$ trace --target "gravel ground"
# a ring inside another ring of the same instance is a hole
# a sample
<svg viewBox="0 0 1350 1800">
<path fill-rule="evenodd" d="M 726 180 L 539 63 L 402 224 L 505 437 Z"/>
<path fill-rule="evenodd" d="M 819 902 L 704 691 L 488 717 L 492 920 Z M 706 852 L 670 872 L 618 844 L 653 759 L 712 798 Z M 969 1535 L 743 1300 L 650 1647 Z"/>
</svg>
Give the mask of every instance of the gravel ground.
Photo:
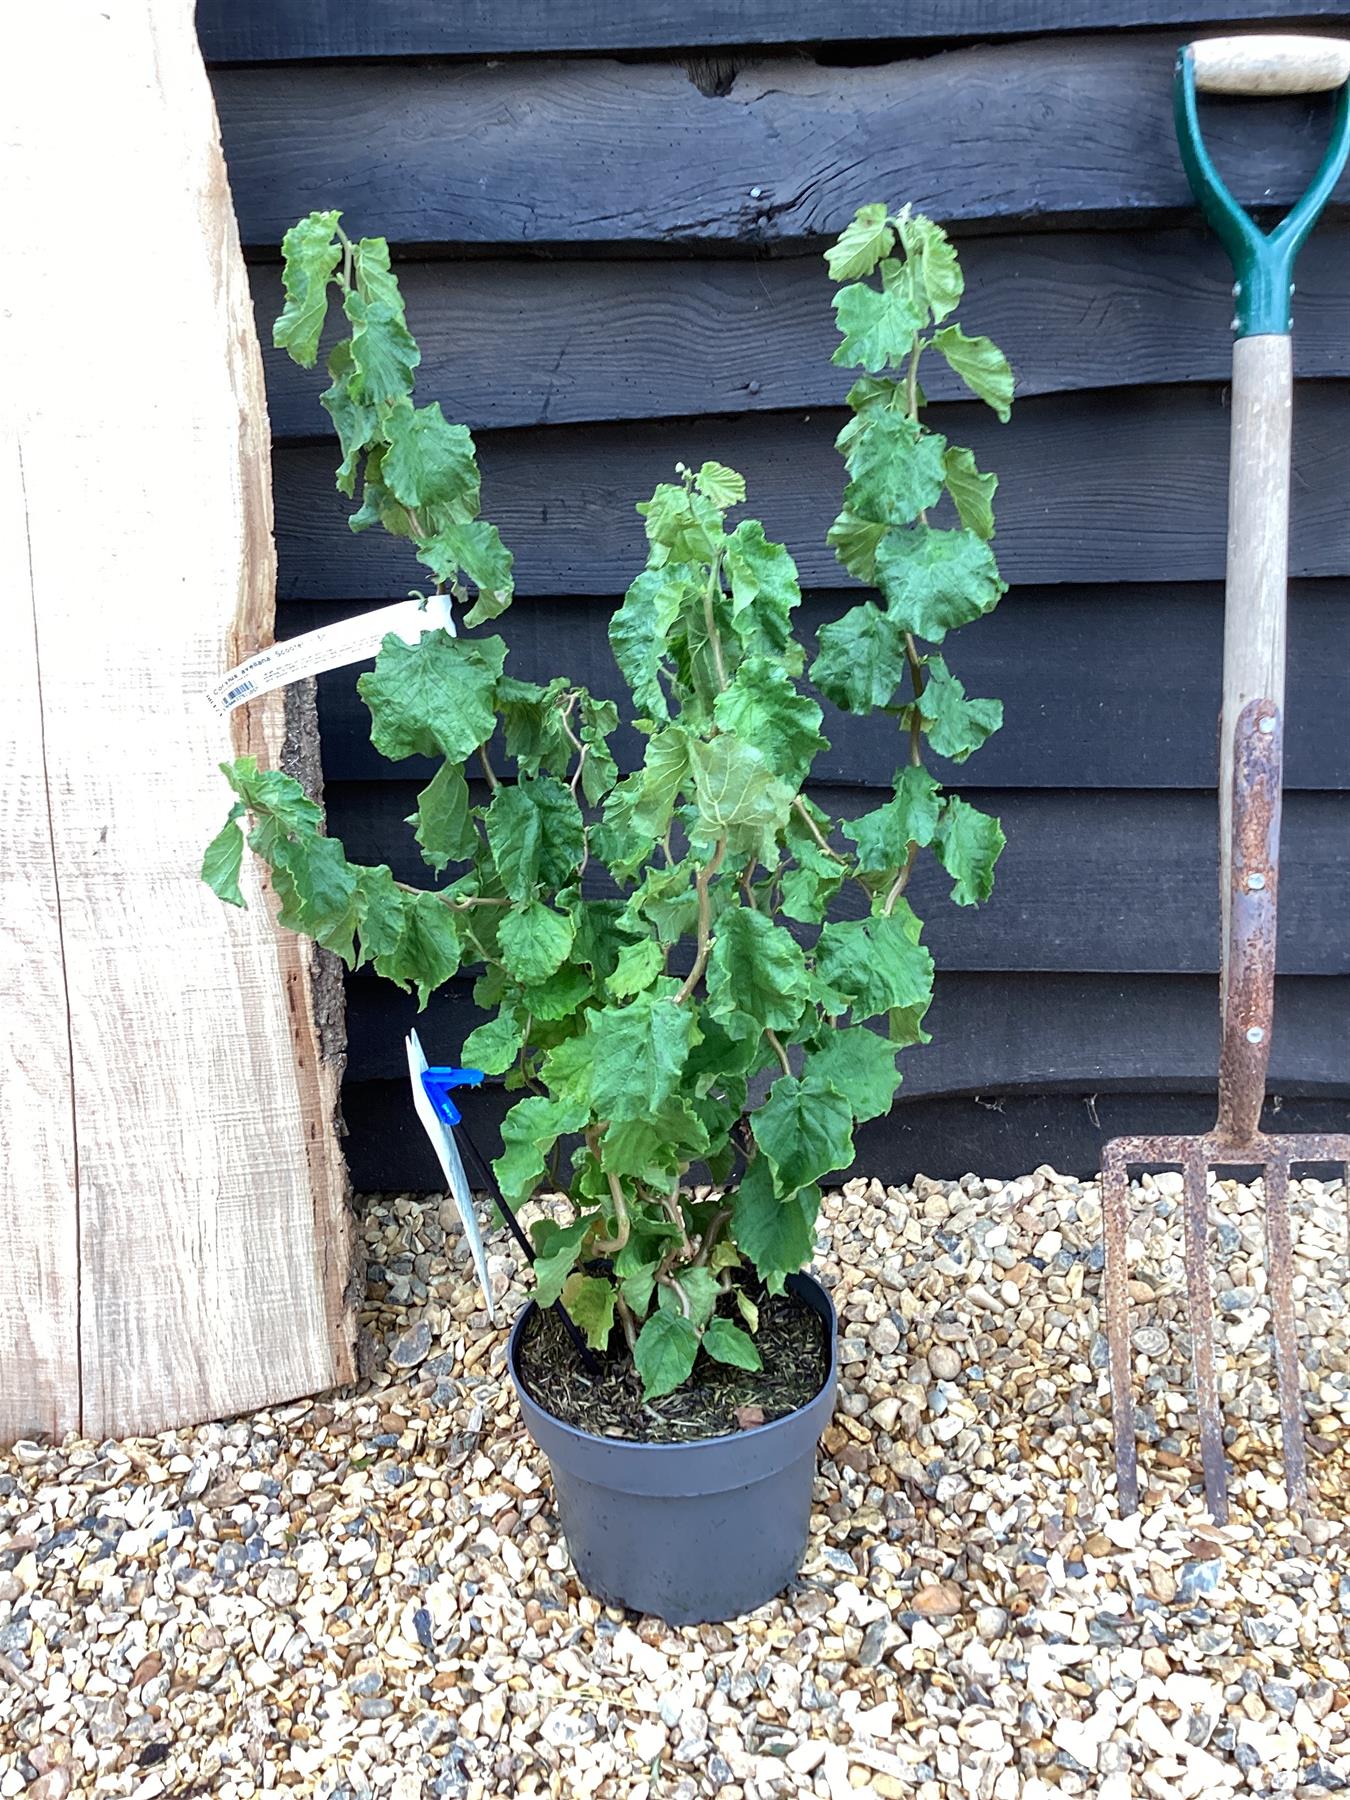
<svg viewBox="0 0 1350 1800">
<path fill-rule="evenodd" d="M 1099 1305 L 1100 1221 L 1096 1189 L 1042 1170 L 1018 1183 L 850 1184 L 826 1203 L 819 1266 L 841 1309 L 841 1401 L 822 1451 L 811 1542 L 801 1579 L 786 1596 L 733 1625 L 678 1629 L 604 1608 L 577 1588 L 553 1515 L 546 1467 L 523 1433 L 503 1365 L 504 1329 L 489 1329 L 444 1208 L 409 1196 L 372 1201 L 366 1217 L 374 1372 L 356 1388 L 228 1423 L 136 1441 L 18 1446 L 0 1457 L 0 1796 L 299 1794 L 493 1800 L 513 1794 L 685 1800 L 813 1793 L 825 1800 L 1041 1800 L 1055 1792 L 1117 1800 L 1327 1793 L 1350 1786 L 1350 1530 L 1288 1518 L 1278 1482 L 1257 1194 L 1228 1182 L 1212 1192 L 1224 1271 L 1216 1279 L 1235 1479 L 1235 1523 L 1216 1530 L 1188 1485 L 1196 1430 L 1184 1379 L 1178 1182 L 1144 1182 L 1133 1289 L 1147 1504 L 1136 1519 L 1115 1518 Z M 1350 1489 L 1350 1293 L 1344 1190 L 1307 1181 L 1295 1192 L 1302 1338 L 1322 1512 L 1339 1521 Z M 509 1255 L 491 1260 L 503 1320 L 521 1298 Z"/>
</svg>

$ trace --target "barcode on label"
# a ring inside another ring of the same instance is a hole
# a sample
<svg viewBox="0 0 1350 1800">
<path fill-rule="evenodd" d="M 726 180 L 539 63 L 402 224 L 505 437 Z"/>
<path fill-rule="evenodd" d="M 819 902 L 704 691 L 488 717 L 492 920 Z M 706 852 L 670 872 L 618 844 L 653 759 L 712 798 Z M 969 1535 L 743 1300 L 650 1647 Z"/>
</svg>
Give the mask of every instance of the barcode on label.
<svg viewBox="0 0 1350 1800">
<path fill-rule="evenodd" d="M 231 707 L 244 698 L 256 691 L 256 685 L 251 679 L 239 683 L 229 689 L 224 696 L 222 703 L 226 708 Z"/>
</svg>

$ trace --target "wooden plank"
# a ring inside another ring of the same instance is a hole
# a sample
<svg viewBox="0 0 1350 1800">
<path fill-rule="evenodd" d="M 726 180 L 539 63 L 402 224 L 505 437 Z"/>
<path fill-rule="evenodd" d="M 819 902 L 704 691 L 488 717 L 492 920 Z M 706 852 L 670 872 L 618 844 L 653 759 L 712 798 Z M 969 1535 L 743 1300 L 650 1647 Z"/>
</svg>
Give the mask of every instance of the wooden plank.
<svg viewBox="0 0 1350 1800">
<path fill-rule="evenodd" d="M 197 30 L 207 59 L 248 62 L 357 57 L 460 56 L 548 51 L 572 52 L 789 43 L 989 38 L 1028 34 L 1167 25 L 1181 30 L 1280 20 L 1340 19 L 1339 0 L 1265 0 L 1260 9 L 1235 9 L 1232 0 L 1098 0 L 1086 11 L 1063 0 L 1014 0 L 991 10 L 986 0 L 911 0 L 901 11 L 881 0 L 742 0 L 732 9 L 718 0 L 691 0 L 677 9 L 656 0 L 641 0 L 624 7 L 564 0 L 539 0 L 527 9 L 474 0 L 450 8 L 434 0 L 200 0 Z"/>
<path fill-rule="evenodd" d="M 61 897 L 69 1021 L 52 1021 L 73 1072 L 79 1199 L 81 1430 L 94 1439 L 193 1422 L 327 1387 L 353 1375 L 354 1321 L 346 1301 L 351 1241 L 332 1114 L 335 1072 L 319 1066 L 304 957 L 273 928 L 255 870 L 245 872 L 248 913 L 227 912 L 197 879 L 202 850 L 227 805 L 215 764 L 231 751 L 231 733 L 200 697 L 234 652 L 271 630 L 273 568 L 261 364 L 210 98 L 186 2 L 152 8 L 32 10 L 21 22 L 5 188 L 15 215 L 10 276 L 18 342 L 12 410 L 22 448 L 56 884 Z M 135 241 L 137 279 L 99 287 L 99 323 L 126 362 L 149 372 L 131 405 L 117 383 L 89 382 L 68 351 L 88 335 L 89 268 L 115 269 Z M 279 753 L 286 709 L 279 695 L 243 721 L 236 745 Z M 59 68 L 62 105 L 31 72 Z M 79 233 L 52 234 L 51 219 L 79 213 Z M 147 290 L 173 300 L 146 308 Z"/>
<path fill-rule="evenodd" d="M 987 620 L 949 641 L 948 660 L 972 694 L 997 694 L 1005 706 L 1005 727 L 967 764 L 942 769 L 947 784 L 989 788 L 1204 788 L 1214 783 L 1222 642 L 1223 589 L 1216 584 L 1123 586 L 1104 590 L 1014 589 Z M 1350 738 L 1339 728 L 1350 704 L 1350 669 L 1343 652 L 1350 639 L 1350 581 L 1293 582 L 1290 595 L 1288 720 L 1285 739 L 1287 789 L 1350 789 Z M 546 681 L 559 672 L 626 707 L 627 694 L 607 644 L 607 623 L 616 601 L 575 599 L 565 602 L 519 600 L 499 627 L 511 647 L 510 671 L 524 679 Z M 394 764 L 379 756 L 369 742 L 369 714 L 357 695 L 355 668 L 320 678 L 324 766 L 333 782 L 428 779 L 435 766 L 424 759 Z M 897 730 L 889 718 L 857 719 L 828 708 L 824 730 L 832 745 L 816 759 L 819 779 L 841 785 L 874 786 L 892 774 Z M 281 634 L 293 635 L 362 611 L 364 603 L 294 603 L 282 611 Z M 810 593 L 803 602 L 798 633 L 809 648 L 822 625 L 852 604 L 852 593 Z M 613 741 L 622 766 L 640 763 L 642 739 L 626 728 Z"/>
<path fill-rule="evenodd" d="M 824 262 L 816 253 L 793 257 L 569 260 L 447 260 L 405 263 L 398 270 L 422 356 L 418 388 L 476 429 L 837 406 L 849 381 L 830 361 L 837 340 Z M 1041 233 L 967 239 L 960 245 L 967 286 L 962 317 L 1000 344 L 1016 369 L 1019 396 L 1171 382 L 1225 382 L 1231 366 L 1231 265 L 1215 237 L 1199 228 L 1162 231 Z M 1318 231 L 1299 257 L 1294 342 L 1297 374 L 1304 378 L 1350 376 L 1346 270 L 1350 265 L 1350 227 L 1331 225 Z M 271 262 L 251 270 L 274 432 L 278 438 L 315 437 L 329 428 L 317 398 L 328 380 L 321 370 L 303 371 L 268 345 L 282 298 L 279 266 Z M 955 400 L 965 392 L 940 358 L 929 357 L 923 378 L 930 399 Z"/>
<path fill-rule="evenodd" d="M 966 789 L 968 801 L 1000 816 L 1008 839 L 992 899 L 977 909 L 949 905 L 950 880 L 931 857 L 921 857 L 907 895 L 926 924 L 925 939 L 941 969 L 1205 973 L 1218 968 L 1217 812 L 1214 793 L 991 791 Z M 1350 881 L 1350 795 L 1293 793 L 1286 798 L 1282 841 L 1280 970 L 1288 973 L 1326 974 L 1350 972 L 1350 952 L 1342 909 L 1327 902 Z M 398 878 L 432 886 L 404 820 L 415 806 L 416 784 L 330 784 L 329 825 L 358 862 L 388 862 Z M 817 786 L 815 796 L 838 819 L 856 816 L 878 803 L 878 793 Z M 862 917 L 868 905 L 862 890 L 850 884 L 837 898 L 837 917 Z M 588 892 L 610 892 L 606 877 L 588 874 Z"/>
<path fill-rule="evenodd" d="M 342 207 L 350 229 L 404 244 L 536 245 L 590 243 L 790 245 L 838 231 L 863 200 L 907 201 L 941 219 L 975 225 L 1192 213 L 1193 202 L 1176 152 L 1170 96 L 1178 35 L 1049 39 L 865 67 L 820 67 L 795 57 L 761 61 L 740 69 L 727 95 L 705 96 L 679 64 L 547 60 L 525 64 L 355 65 L 220 70 L 214 79 L 244 243 L 274 247 L 294 219 L 314 207 Z M 1207 140 L 1233 191 L 1246 204 L 1288 205 L 1298 196 L 1327 139 L 1331 103 L 1312 96 L 1294 107 L 1239 100 L 1217 102 L 1207 111 Z"/>
<path fill-rule="evenodd" d="M 0 1442 L 76 1430 L 80 1421 L 78 1215 L 74 1114 L 60 906 L 44 760 L 37 622 L 27 531 L 22 453 L 16 437 L 0 437 L 0 581 L 13 609 L 7 647 L 11 674 L 0 729 L 0 956 L 0 1065 L 4 1070 L 0 1116 L 0 1264 L 6 1271 L 0 1294 Z"/>
<path fill-rule="evenodd" d="M 1217 581 L 1223 574 L 1229 424 L 1224 389 L 1170 387 L 1028 400 L 1003 427 L 978 403 L 933 407 L 931 422 L 1000 474 L 997 551 L 1005 579 L 1018 584 Z M 622 593 L 645 562 L 645 543 L 635 506 L 682 461 L 694 465 L 713 456 L 747 475 L 750 512 L 796 556 L 804 584 L 835 587 L 840 570 L 824 539 L 842 497 L 842 464 L 832 445 L 844 414 L 825 412 L 559 428 L 481 436 L 484 509 L 515 553 L 517 589 L 529 595 Z M 426 580 L 409 547 L 375 530 L 353 537 L 345 522 L 352 508 L 333 488 L 335 450 L 323 447 L 282 449 L 274 462 L 281 595 L 287 599 L 394 598 Z M 1350 486 L 1350 446 L 1341 384 L 1322 382 L 1298 388 L 1290 574 L 1313 576 L 1350 574 L 1350 544 L 1344 497 Z"/>
</svg>

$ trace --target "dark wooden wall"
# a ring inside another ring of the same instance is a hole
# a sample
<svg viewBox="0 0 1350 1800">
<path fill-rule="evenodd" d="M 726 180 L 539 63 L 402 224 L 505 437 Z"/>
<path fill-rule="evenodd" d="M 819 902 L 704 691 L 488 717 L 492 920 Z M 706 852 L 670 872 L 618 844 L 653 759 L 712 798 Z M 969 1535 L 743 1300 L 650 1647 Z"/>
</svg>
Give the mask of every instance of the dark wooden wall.
<svg viewBox="0 0 1350 1800">
<path fill-rule="evenodd" d="M 936 423 L 1000 472 L 998 555 L 1012 589 L 997 614 L 951 640 L 951 662 L 972 690 L 1005 698 L 1005 730 L 950 782 L 1002 816 L 1009 840 L 993 902 L 978 912 L 948 906 L 940 880 L 915 882 L 940 972 L 931 1047 L 905 1058 L 905 1102 L 865 1140 L 864 1164 L 880 1175 L 1093 1167 L 1105 1134 L 1211 1124 L 1217 1029 L 1215 734 L 1222 616 L 1231 272 L 1191 206 L 1170 128 L 1170 63 L 1188 37 L 1261 20 L 1336 26 L 1339 7 L 1188 0 L 912 0 L 740 0 L 739 5 L 409 0 L 203 0 L 199 11 L 265 342 L 278 304 L 277 239 L 311 207 L 342 207 L 349 229 L 392 239 L 424 358 L 419 389 L 476 430 L 487 510 L 515 551 L 520 598 L 504 624 L 518 674 L 569 673 L 614 693 L 605 618 L 643 559 L 636 502 L 679 461 L 715 456 L 747 473 L 752 509 L 799 559 L 812 624 L 852 603 L 823 536 L 842 487 L 833 443 L 846 376 L 828 364 L 834 340 L 821 246 L 863 200 L 912 201 L 953 228 L 968 272 L 967 325 L 1000 341 L 1019 375 L 1019 401 L 1006 429 L 935 376 Z M 1350 183 L 1300 263 L 1285 856 L 1272 1088 L 1284 1127 L 1344 1125 L 1350 1088 L 1350 530 L 1346 376 L 1350 376 Z M 295 632 L 407 592 L 419 573 L 406 547 L 346 531 L 320 386 L 269 351 L 283 631 Z M 434 1165 L 408 1105 L 401 1039 L 413 1007 L 379 980 L 349 981 L 351 1165 L 361 1186 L 435 1183 Z M 330 822 L 352 852 L 415 873 L 405 826 L 420 770 L 374 756 L 349 670 L 321 683 Z M 1320 156 L 1330 109 L 1315 101 L 1209 104 L 1210 140 L 1240 199 L 1283 206 L 1297 196 Z M 836 716 L 820 771 L 831 806 L 861 811 L 895 759 L 889 732 Z M 437 998 L 418 1027 L 432 1057 L 452 1061 L 475 1016 L 464 987 Z"/>
</svg>

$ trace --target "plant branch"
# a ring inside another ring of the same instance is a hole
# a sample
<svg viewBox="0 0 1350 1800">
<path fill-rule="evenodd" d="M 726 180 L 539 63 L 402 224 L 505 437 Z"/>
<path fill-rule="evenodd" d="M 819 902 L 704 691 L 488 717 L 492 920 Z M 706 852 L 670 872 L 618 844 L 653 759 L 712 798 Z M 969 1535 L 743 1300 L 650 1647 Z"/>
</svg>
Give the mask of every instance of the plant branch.
<svg viewBox="0 0 1350 1800">
<path fill-rule="evenodd" d="M 793 805 L 819 848 L 834 860 L 843 863 L 847 860 L 829 844 L 813 819 L 802 797 L 798 795 L 794 800 Z"/>
<path fill-rule="evenodd" d="M 636 1346 L 637 1332 L 636 1323 L 631 1309 L 621 1293 L 616 1290 L 615 1297 L 615 1307 L 630 1354 Z"/>
<path fill-rule="evenodd" d="M 691 1266 L 706 1266 L 712 1250 L 731 1216 L 731 1209 L 727 1207 L 718 1210 L 709 1221 Z"/>
<path fill-rule="evenodd" d="M 786 1051 L 781 1041 L 772 1029 L 765 1027 L 764 1035 L 776 1054 L 784 1074 L 791 1075 L 792 1071 L 790 1062 Z"/>
<path fill-rule="evenodd" d="M 606 1255 L 616 1253 L 627 1245 L 631 1232 L 631 1223 L 626 1200 L 619 1178 L 611 1172 L 607 1177 L 617 1221 L 616 1231 L 613 1238 L 596 1238 L 592 1246 L 598 1254 Z M 598 1156 L 598 1144 L 592 1144 L 593 1152 Z M 591 1144 L 591 1134 L 587 1133 L 587 1141 Z"/>
<path fill-rule="evenodd" d="M 720 591 L 721 557 L 720 551 L 712 564 L 709 581 L 703 596 L 703 609 L 706 628 L 712 653 L 719 692 L 725 691 L 728 683 L 722 643 L 714 613 L 714 598 Z"/>
<path fill-rule="evenodd" d="M 906 631 L 905 636 L 905 650 L 914 696 L 914 701 L 909 730 L 909 755 L 911 766 L 922 767 L 922 720 L 919 706 L 926 684 L 923 661 L 919 653 L 913 633 Z"/>
<path fill-rule="evenodd" d="M 498 791 L 501 785 L 500 780 L 491 764 L 486 745 L 480 745 L 478 751 L 478 756 L 490 791 L 494 794 Z"/>
<path fill-rule="evenodd" d="M 727 847 L 727 839 L 724 834 L 718 841 L 711 861 L 697 873 L 695 882 L 698 900 L 697 940 L 698 947 L 694 965 L 675 998 L 676 1005 L 683 1004 L 693 993 L 706 968 L 712 945 L 711 928 L 710 885 L 720 866 Z"/>
</svg>

